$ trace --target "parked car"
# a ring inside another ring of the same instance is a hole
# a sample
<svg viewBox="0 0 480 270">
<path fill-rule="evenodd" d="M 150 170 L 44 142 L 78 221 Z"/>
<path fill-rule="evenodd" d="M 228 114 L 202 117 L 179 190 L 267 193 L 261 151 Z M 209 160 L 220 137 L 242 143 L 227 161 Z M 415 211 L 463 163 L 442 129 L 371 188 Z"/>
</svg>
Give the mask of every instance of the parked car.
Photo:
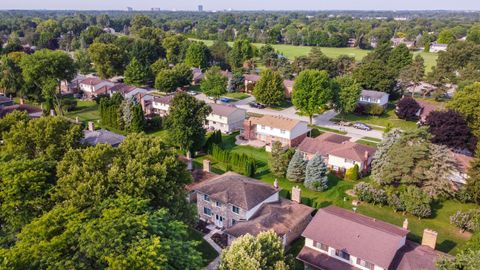
<svg viewBox="0 0 480 270">
<path fill-rule="evenodd" d="M 249 105 L 250 107 L 260 109 L 264 109 L 265 107 L 265 106 L 259 103 L 255 102 L 250 102 Z"/>
<path fill-rule="evenodd" d="M 191 90 L 187 92 L 188 95 L 195 96 L 199 93 L 198 92 Z"/>
<path fill-rule="evenodd" d="M 369 126 L 363 123 L 359 122 L 358 122 L 354 124 L 353 127 L 359 129 L 367 131 L 369 131 L 373 129 Z"/>
<path fill-rule="evenodd" d="M 232 99 L 225 97 L 223 97 L 219 99 L 220 101 L 220 102 L 224 103 L 228 103 L 232 101 Z"/>
</svg>

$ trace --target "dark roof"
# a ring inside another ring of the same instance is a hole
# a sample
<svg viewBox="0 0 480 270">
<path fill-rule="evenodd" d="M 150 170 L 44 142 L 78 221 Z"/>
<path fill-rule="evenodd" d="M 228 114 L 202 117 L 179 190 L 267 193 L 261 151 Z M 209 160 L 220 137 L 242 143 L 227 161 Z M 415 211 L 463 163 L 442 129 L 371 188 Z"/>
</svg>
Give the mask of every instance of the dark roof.
<svg viewBox="0 0 480 270">
<path fill-rule="evenodd" d="M 255 74 L 246 74 L 245 73 L 244 78 L 246 81 L 257 82 L 260 78 L 260 76 Z"/>
<path fill-rule="evenodd" d="M 0 104 L 7 103 L 11 103 L 12 101 L 11 99 L 2 95 L 0 95 Z"/>
<path fill-rule="evenodd" d="M 5 115 L 14 111 L 24 111 L 28 113 L 30 117 L 40 117 L 43 113 L 42 109 L 30 105 L 24 104 L 17 104 L 13 105 L 7 106 L 0 108 L 0 118 L 4 117 Z"/>
<path fill-rule="evenodd" d="M 174 95 L 167 95 L 163 96 L 154 96 L 153 99 L 154 102 L 165 104 L 169 104 L 171 103 L 173 98 L 174 98 Z"/>
<path fill-rule="evenodd" d="M 404 246 L 399 250 L 395 259 L 392 264 L 391 269 L 400 270 L 415 270 L 419 269 L 426 270 L 436 270 L 435 262 L 442 256 L 451 257 L 451 256 L 440 252 L 435 250 L 430 247 L 421 245 L 417 243 L 407 240 Z"/>
<path fill-rule="evenodd" d="M 293 230 L 305 222 L 305 221 L 312 213 L 314 209 L 308 206 L 285 199 L 281 199 L 277 202 L 275 202 L 264 204 L 258 212 L 248 221 L 242 221 L 227 229 L 225 232 L 235 237 L 238 237 L 246 234 L 257 235 L 261 232 L 272 229 L 279 235 L 284 235 Z"/>
<path fill-rule="evenodd" d="M 136 89 L 138 87 L 134 86 L 128 85 L 122 83 L 116 84 L 108 89 L 113 92 L 118 92 L 122 94 L 123 95 L 128 93 Z"/>
<path fill-rule="evenodd" d="M 211 103 L 213 104 L 209 104 L 212 109 L 212 114 L 223 116 L 227 117 L 233 113 L 239 110 L 246 111 L 242 109 L 240 109 L 234 106 L 224 105 L 219 104 L 215 104 Z"/>
<path fill-rule="evenodd" d="M 357 268 L 345 262 L 339 260 L 326 254 L 316 251 L 311 248 L 304 246 L 298 255 L 297 259 L 307 264 L 315 267 L 319 269 L 334 270 L 360 270 L 360 268 Z"/>
<path fill-rule="evenodd" d="M 102 129 L 98 129 L 100 130 L 91 131 L 87 130 L 84 131 L 84 137 L 82 141 L 84 143 L 91 144 L 89 145 L 105 144 L 109 144 L 113 146 L 117 146 L 122 142 L 125 140 L 125 136 L 106 130 Z"/>
<path fill-rule="evenodd" d="M 302 235 L 305 237 L 340 250 L 344 250 L 350 254 L 373 263 L 382 267 L 388 269 L 408 232 L 406 229 L 381 221 L 334 206 L 330 206 L 319 210 Z"/>
<path fill-rule="evenodd" d="M 361 92 L 361 96 L 364 97 L 377 99 L 381 99 L 382 97 L 390 95 L 388 93 L 376 91 L 370 90 L 362 90 Z"/>
<path fill-rule="evenodd" d="M 250 210 L 277 192 L 279 191 L 272 186 L 259 181 L 255 179 L 244 176 L 232 172 L 228 172 L 208 181 L 200 184 L 196 188 L 197 191 L 209 195 L 212 199 L 220 201 L 224 203 L 229 203 L 246 210 Z"/>
<path fill-rule="evenodd" d="M 197 186 L 201 183 L 208 181 L 218 176 L 219 175 L 211 172 L 207 172 L 202 169 L 196 169 L 191 172 L 194 181 L 186 186 L 186 189 L 189 191 L 195 190 Z M 188 162 L 185 157 L 184 161 L 187 162 Z"/>
</svg>

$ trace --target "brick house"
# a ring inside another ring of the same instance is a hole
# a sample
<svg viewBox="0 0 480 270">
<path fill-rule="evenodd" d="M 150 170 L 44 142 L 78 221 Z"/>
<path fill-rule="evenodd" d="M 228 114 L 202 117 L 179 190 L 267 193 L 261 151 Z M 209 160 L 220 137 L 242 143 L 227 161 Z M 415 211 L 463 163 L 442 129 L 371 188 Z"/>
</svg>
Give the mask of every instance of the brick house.
<svg viewBox="0 0 480 270">
<path fill-rule="evenodd" d="M 270 145 L 277 141 L 281 142 L 283 146 L 294 147 L 298 145 L 306 138 L 309 131 L 308 122 L 277 116 L 265 115 L 261 117 L 251 117 L 244 121 L 242 135 L 245 140 L 258 140 Z"/>
<path fill-rule="evenodd" d="M 361 172 L 365 173 L 369 171 L 373 156 L 376 150 L 375 148 L 348 141 L 352 138 L 332 133 L 324 133 L 315 138 L 308 137 L 304 139 L 297 149 L 304 155 L 305 159 L 309 160 L 316 154 L 320 155 L 325 161 L 330 169 L 343 172 L 357 164 Z"/>
<path fill-rule="evenodd" d="M 254 235 L 272 229 L 283 238 L 283 242 L 286 246 L 298 238 L 311 219 L 311 215 L 313 208 L 300 204 L 300 188 L 295 189 L 297 202 L 279 198 L 279 189 L 254 179 L 231 172 L 228 172 L 209 180 L 195 185 L 196 202 L 199 218 L 220 228 L 224 228 L 229 238 L 229 242 L 238 237 L 247 233 Z M 292 194 L 292 199 L 296 196 Z"/>
<path fill-rule="evenodd" d="M 90 97 L 94 97 L 100 94 L 107 94 L 107 90 L 111 87 L 115 85 L 114 83 L 106 80 L 103 80 L 97 77 L 89 77 L 84 79 L 79 82 L 79 89 L 83 92 L 85 96 Z"/>
<path fill-rule="evenodd" d="M 246 117 L 246 110 L 238 108 L 234 106 L 225 105 L 217 104 L 208 104 L 212 108 L 212 112 L 206 117 L 206 128 L 214 130 L 220 130 L 222 133 L 229 134 L 242 128 L 244 121 Z"/>
<path fill-rule="evenodd" d="M 407 240 L 408 228 L 408 220 L 404 221 L 403 228 L 334 206 L 330 206 L 320 209 L 302 234 L 305 238 L 305 245 L 296 258 L 305 263 L 305 269 L 338 270 L 348 269 L 353 270 L 416 270 L 420 269 L 431 270 L 436 269 L 435 262 L 439 257 L 447 255 L 435 250 L 437 232 L 425 229 L 421 245 Z"/>
</svg>

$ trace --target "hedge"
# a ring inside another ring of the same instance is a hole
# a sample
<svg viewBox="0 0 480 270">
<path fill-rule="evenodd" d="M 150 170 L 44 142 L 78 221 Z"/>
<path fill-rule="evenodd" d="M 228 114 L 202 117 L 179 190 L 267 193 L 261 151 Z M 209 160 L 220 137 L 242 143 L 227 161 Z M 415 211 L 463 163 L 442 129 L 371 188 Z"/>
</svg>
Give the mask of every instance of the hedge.
<svg viewBox="0 0 480 270">
<path fill-rule="evenodd" d="M 254 177 L 256 170 L 256 163 L 255 159 L 244 154 L 240 154 L 226 150 L 222 149 L 218 144 L 212 144 L 212 146 L 209 150 L 209 153 L 215 160 L 226 164 L 227 170 L 231 170 L 249 177 Z"/>
</svg>

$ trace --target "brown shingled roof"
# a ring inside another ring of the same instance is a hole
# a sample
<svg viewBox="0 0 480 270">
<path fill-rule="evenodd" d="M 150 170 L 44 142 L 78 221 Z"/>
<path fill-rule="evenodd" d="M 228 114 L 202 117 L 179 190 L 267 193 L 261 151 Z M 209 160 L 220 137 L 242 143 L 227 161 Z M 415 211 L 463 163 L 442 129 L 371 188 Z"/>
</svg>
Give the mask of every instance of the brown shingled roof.
<svg viewBox="0 0 480 270">
<path fill-rule="evenodd" d="M 314 209 L 305 205 L 281 198 L 278 202 L 264 204 L 260 210 L 248 221 L 242 221 L 227 229 L 225 232 L 235 237 L 239 237 L 248 233 L 255 236 L 261 232 L 272 229 L 280 236 L 284 235 L 296 228 L 306 220 L 310 216 Z"/>
<path fill-rule="evenodd" d="M 250 210 L 269 197 L 279 191 L 272 186 L 254 179 L 231 172 L 226 173 L 208 181 L 199 184 L 195 189 L 195 190 L 208 195 L 215 200 L 232 204 L 246 210 Z"/>
<path fill-rule="evenodd" d="M 240 109 L 234 106 L 224 105 L 219 104 L 215 104 L 211 103 L 213 104 L 209 104 L 212 109 L 212 114 L 228 117 L 231 114 L 238 110 L 242 110 L 244 109 Z"/>
<path fill-rule="evenodd" d="M 436 270 L 435 262 L 441 257 L 451 258 L 452 256 L 446 254 L 435 250 L 430 247 L 421 245 L 417 243 L 407 240 L 404 246 L 397 252 L 397 256 L 392 264 L 391 269 L 400 270 L 416 270 L 420 269 L 425 270 Z"/>
<path fill-rule="evenodd" d="M 82 84 L 91 85 L 93 86 L 98 84 L 102 82 L 102 80 L 100 78 L 96 77 L 88 77 L 90 78 L 86 78 L 82 80 L 81 81 L 80 83 Z"/>
<path fill-rule="evenodd" d="M 319 269 L 334 270 L 360 270 L 360 268 L 355 267 L 345 262 L 339 260 L 326 254 L 317 251 L 311 248 L 304 246 L 298 255 L 297 259 L 305 263 L 313 266 Z"/>
<path fill-rule="evenodd" d="M 326 156 L 332 151 L 336 148 L 342 143 L 350 140 L 350 137 L 340 135 L 332 133 L 324 133 L 315 138 L 307 137 L 302 142 L 298 147 L 299 150 L 306 153 L 317 154 L 322 156 Z"/>
<path fill-rule="evenodd" d="M 153 96 L 154 103 L 155 102 L 157 102 L 163 104 L 171 104 L 172 101 L 175 95 L 167 95 L 163 96 L 160 97 L 158 96 Z"/>
<path fill-rule="evenodd" d="M 342 143 L 339 147 L 330 152 L 330 155 L 357 161 L 361 162 L 366 161 L 367 161 L 369 156 L 370 158 L 375 153 L 376 149 L 372 147 L 361 144 L 354 143 L 349 141 L 347 141 Z"/>
<path fill-rule="evenodd" d="M 386 269 L 388 269 L 401 245 L 402 240 L 409 233 L 406 229 L 356 213 L 334 206 L 330 206 L 325 208 L 319 209 L 312 221 L 307 227 L 302 235 L 305 237 L 332 247 L 336 249 L 343 250 L 353 255 L 369 261 Z"/>
<path fill-rule="evenodd" d="M 250 117 L 249 120 L 253 124 L 266 126 L 285 130 L 291 130 L 301 122 L 301 121 L 293 119 L 280 116 L 265 115 L 261 117 Z"/>
<path fill-rule="evenodd" d="M 113 92 L 118 92 L 122 94 L 126 94 L 136 89 L 137 88 L 136 86 L 128 85 L 121 83 L 115 85 L 109 88 Z"/>
</svg>

